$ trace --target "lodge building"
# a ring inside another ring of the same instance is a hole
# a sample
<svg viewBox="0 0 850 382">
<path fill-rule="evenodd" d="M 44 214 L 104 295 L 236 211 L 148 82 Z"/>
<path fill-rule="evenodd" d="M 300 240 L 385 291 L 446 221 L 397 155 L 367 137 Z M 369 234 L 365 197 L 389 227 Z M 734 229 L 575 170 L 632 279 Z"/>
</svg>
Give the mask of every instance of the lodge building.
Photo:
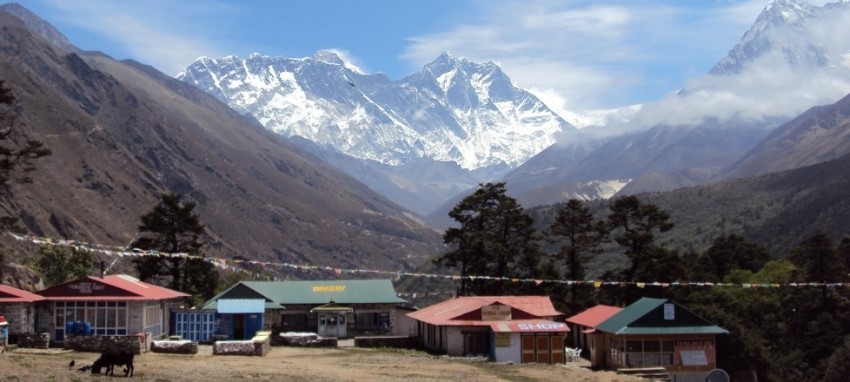
<svg viewBox="0 0 850 382">
<path fill-rule="evenodd" d="M 188 294 L 143 282 L 131 276 L 122 274 L 99 277 L 88 276 L 53 286 L 36 293 L 43 298 L 37 312 L 36 327 L 37 331 L 51 333 L 52 341 L 60 343 L 64 341 L 71 327 L 68 323 L 81 323 L 85 324 L 87 334 L 117 336 L 136 335 L 143 332 L 148 339 L 155 339 L 168 335 L 169 321 L 168 311 L 182 307 Z"/>
<path fill-rule="evenodd" d="M 554 320 L 563 313 L 556 311 L 548 296 L 477 296 L 475 297 L 457 297 L 419 310 L 407 315 L 417 321 L 417 333 L 421 342 L 427 349 L 453 356 L 484 356 L 494 361 L 501 362 L 558 364 L 566 361 L 564 341 L 569 328 L 563 323 Z"/>
<path fill-rule="evenodd" d="M 42 296 L 23 290 L 9 286 L 0 284 L 0 316 L 4 317 L 4 321 L 8 323 L 7 331 L 10 338 L 15 338 L 21 334 L 34 332 L 35 313 L 36 309 L 36 303 L 45 300 Z"/>
<path fill-rule="evenodd" d="M 269 330 L 273 332 L 313 332 L 323 337 L 347 338 L 359 335 L 393 335 L 408 336 L 412 330 L 413 322 L 405 314 L 408 310 L 403 307 L 407 302 L 397 296 L 390 280 L 329 280 L 307 281 L 242 281 L 229 288 L 206 303 L 202 312 L 179 311 L 175 313 L 176 333 L 186 338 L 200 340 L 205 337 L 213 339 L 249 339 L 257 330 Z M 187 322 L 216 322 L 204 331 L 186 332 Z"/>
<path fill-rule="evenodd" d="M 584 323 L 588 328 L 582 331 L 589 335 L 591 367 L 596 368 L 622 369 L 631 368 L 665 367 L 673 381 L 704 381 L 707 373 L 716 367 L 716 336 L 728 332 L 669 299 L 642 298 L 632 304 L 609 315 L 612 311 L 607 309 L 605 314 L 585 315 Z M 577 323 L 582 314 L 567 318 L 567 322 Z M 594 322 L 593 317 L 597 318 L 600 322 Z"/>
</svg>

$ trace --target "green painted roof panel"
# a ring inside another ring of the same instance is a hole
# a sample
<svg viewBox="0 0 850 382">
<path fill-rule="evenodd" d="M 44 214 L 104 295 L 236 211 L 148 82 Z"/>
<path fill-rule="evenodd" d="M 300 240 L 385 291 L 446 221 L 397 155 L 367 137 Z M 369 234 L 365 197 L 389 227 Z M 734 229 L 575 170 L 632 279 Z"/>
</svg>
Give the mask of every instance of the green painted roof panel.
<svg viewBox="0 0 850 382">
<path fill-rule="evenodd" d="M 642 298 L 596 326 L 596 330 L 618 335 L 623 334 L 723 334 L 728 332 L 688 310 L 676 303 L 668 299 Z M 668 313 L 673 317 L 666 317 L 664 304 L 671 304 L 673 310 Z"/>
<path fill-rule="evenodd" d="M 204 307 L 212 310 L 214 301 L 224 298 L 244 298 L 253 293 L 248 293 L 246 289 L 264 297 L 279 306 L 285 306 L 289 304 L 326 304 L 332 301 L 339 304 L 364 303 L 402 303 L 407 302 L 397 296 L 391 281 L 387 279 L 381 280 L 332 280 L 310 281 L 244 281 L 214 297 Z"/>
</svg>

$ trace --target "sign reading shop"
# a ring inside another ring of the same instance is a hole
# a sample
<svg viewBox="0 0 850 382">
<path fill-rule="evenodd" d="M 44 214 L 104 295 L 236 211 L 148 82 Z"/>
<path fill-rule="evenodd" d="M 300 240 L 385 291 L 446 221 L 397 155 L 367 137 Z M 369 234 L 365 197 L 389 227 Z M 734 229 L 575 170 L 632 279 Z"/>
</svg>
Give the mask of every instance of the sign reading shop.
<svg viewBox="0 0 850 382">
<path fill-rule="evenodd" d="M 79 282 L 81 283 L 71 284 L 67 286 L 68 289 L 77 291 L 80 294 L 91 294 L 101 292 L 106 288 L 104 284 L 89 282 Z"/>
</svg>

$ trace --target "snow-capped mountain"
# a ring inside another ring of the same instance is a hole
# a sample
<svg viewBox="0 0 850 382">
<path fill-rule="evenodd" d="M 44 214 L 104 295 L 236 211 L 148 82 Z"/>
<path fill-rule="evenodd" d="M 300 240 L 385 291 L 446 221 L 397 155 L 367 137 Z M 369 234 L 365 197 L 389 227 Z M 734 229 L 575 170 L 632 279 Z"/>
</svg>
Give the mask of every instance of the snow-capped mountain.
<svg viewBox="0 0 850 382">
<path fill-rule="evenodd" d="M 366 74 L 331 51 L 319 51 L 312 56 L 303 58 L 271 57 L 253 54 L 244 60 L 234 56 L 217 59 L 201 57 L 176 77 L 212 94 L 238 111 L 252 115 L 267 128 L 289 137 L 298 136 L 357 158 L 397 166 L 421 159 L 455 163 L 468 170 L 488 169 L 502 175 L 555 142 L 554 134 L 575 129 L 533 95 L 515 85 L 497 65 L 491 62 L 480 64 L 444 53 L 417 73 L 393 82 L 382 74 Z"/>
<path fill-rule="evenodd" d="M 771 0 L 760 14 L 749 31 L 746 32 L 738 44 L 718 63 L 711 69 L 711 74 L 724 75 L 740 73 L 745 65 L 767 55 L 781 55 L 785 62 L 797 68 L 805 68 L 835 66 L 850 68 L 850 41 L 844 37 L 849 21 L 850 2 L 846 0 L 827 4 L 821 7 L 792 0 Z"/>
<path fill-rule="evenodd" d="M 850 39 L 845 38 L 850 32 L 850 2 L 846 1 L 819 6 L 788 0 L 774 0 L 767 4 L 750 28 L 724 58 L 717 63 L 710 73 L 687 82 L 682 91 L 636 109 L 627 122 L 611 124 L 605 127 L 632 133 L 610 134 L 593 145 L 576 146 L 575 136 L 542 152 L 506 176 L 509 191 L 525 205 L 546 204 L 556 202 L 552 199 L 567 194 L 579 195 L 577 184 L 587 181 L 605 182 L 614 179 L 631 179 L 630 183 L 619 190 L 619 194 L 668 190 L 713 181 L 724 176 L 723 168 L 733 163 L 767 136 L 771 130 L 813 106 L 832 103 L 850 92 Z M 580 152 L 576 147 L 593 148 Z"/>
</svg>

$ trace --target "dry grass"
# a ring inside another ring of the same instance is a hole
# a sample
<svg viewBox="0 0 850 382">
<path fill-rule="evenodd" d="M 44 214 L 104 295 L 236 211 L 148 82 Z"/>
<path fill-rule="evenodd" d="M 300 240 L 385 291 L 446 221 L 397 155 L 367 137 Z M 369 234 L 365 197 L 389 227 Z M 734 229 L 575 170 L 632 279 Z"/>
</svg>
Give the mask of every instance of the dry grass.
<svg viewBox="0 0 850 382">
<path fill-rule="evenodd" d="M 211 346 L 200 346 L 198 354 L 189 356 L 152 353 L 147 353 L 137 357 L 134 377 L 128 379 L 144 381 L 298 381 L 313 382 L 336 381 L 360 381 L 364 382 L 395 381 L 415 382 L 422 381 L 461 381 L 465 382 L 486 381 L 533 381 L 628 382 L 641 380 L 607 371 L 590 371 L 586 361 L 559 365 L 519 365 L 497 364 L 474 359 L 462 359 L 434 356 L 422 352 L 385 349 L 372 350 L 355 348 L 323 349 L 275 347 L 264 357 L 232 356 L 212 356 Z M 0 381 L 88 381 L 125 380 L 122 372 L 112 378 L 75 370 L 84 365 L 90 364 L 99 356 L 95 353 L 66 353 L 36 354 L 19 350 L 0 355 Z M 67 367 L 72 359 L 76 362 L 74 370 Z"/>
</svg>

